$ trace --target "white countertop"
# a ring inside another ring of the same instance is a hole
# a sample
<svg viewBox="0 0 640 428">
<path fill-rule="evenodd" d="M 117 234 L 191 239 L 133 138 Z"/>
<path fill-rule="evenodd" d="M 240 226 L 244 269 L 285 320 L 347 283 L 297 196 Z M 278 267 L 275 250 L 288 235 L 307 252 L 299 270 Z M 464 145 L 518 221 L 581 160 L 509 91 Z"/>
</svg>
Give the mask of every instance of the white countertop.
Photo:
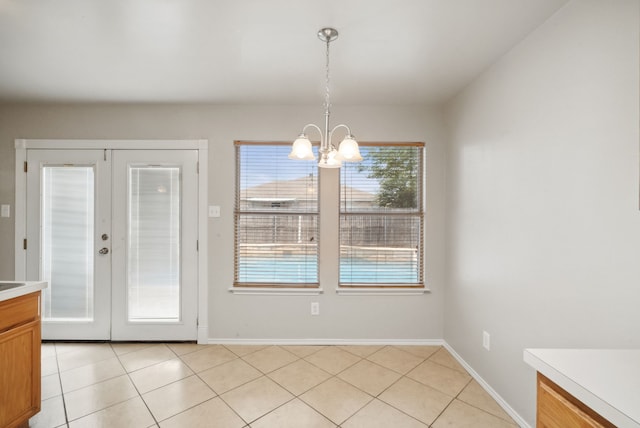
<svg viewBox="0 0 640 428">
<path fill-rule="evenodd" d="M 0 281 L 0 285 L 5 284 L 21 284 L 20 286 L 0 291 L 0 302 L 31 293 L 44 289 L 48 287 L 48 283 L 45 281 Z"/>
<path fill-rule="evenodd" d="M 609 421 L 620 428 L 640 428 L 640 350 L 578 349 L 524 349 L 524 361 Z"/>
</svg>

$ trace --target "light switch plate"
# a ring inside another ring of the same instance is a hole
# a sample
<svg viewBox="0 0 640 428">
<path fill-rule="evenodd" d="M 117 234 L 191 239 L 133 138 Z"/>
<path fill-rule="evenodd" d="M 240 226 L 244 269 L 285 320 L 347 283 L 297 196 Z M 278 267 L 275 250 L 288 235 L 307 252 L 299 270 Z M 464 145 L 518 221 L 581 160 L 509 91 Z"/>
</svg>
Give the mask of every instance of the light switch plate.
<svg viewBox="0 0 640 428">
<path fill-rule="evenodd" d="M 208 208 L 208 216 L 211 217 L 220 217 L 220 206 L 210 205 Z"/>
<path fill-rule="evenodd" d="M 2 204 L 0 207 L 0 216 L 3 217 L 10 217 L 10 205 L 6 204 Z"/>
<path fill-rule="evenodd" d="M 484 331 L 483 332 L 483 346 L 488 352 L 490 349 L 490 335 L 488 332 Z"/>
</svg>

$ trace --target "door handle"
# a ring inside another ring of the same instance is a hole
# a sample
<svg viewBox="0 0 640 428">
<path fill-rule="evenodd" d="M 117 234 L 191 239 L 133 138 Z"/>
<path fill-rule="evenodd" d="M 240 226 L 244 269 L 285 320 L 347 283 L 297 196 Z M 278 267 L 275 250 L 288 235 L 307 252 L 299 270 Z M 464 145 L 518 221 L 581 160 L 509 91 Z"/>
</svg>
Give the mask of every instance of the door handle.
<svg viewBox="0 0 640 428">
<path fill-rule="evenodd" d="M 104 255 L 109 253 L 109 249 L 105 247 L 99 250 L 99 254 L 100 254 Z"/>
</svg>

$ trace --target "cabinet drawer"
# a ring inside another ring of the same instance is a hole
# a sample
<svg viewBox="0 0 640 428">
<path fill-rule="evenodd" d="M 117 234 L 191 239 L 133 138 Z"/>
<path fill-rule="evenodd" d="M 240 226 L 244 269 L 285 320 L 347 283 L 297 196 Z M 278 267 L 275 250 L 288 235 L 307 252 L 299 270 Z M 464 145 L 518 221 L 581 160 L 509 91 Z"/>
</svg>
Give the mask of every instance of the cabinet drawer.
<svg viewBox="0 0 640 428">
<path fill-rule="evenodd" d="M 13 327 L 39 319 L 39 301 L 40 291 L 11 299 L 10 299 L 0 303 L 0 333 L 1 333 Z"/>
<path fill-rule="evenodd" d="M 608 422 L 598 414 L 554 383 L 542 375 L 538 374 L 538 395 L 537 428 L 564 428 L 568 427 L 583 428 L 615 428 L 615 426 Z"/>
</svg>

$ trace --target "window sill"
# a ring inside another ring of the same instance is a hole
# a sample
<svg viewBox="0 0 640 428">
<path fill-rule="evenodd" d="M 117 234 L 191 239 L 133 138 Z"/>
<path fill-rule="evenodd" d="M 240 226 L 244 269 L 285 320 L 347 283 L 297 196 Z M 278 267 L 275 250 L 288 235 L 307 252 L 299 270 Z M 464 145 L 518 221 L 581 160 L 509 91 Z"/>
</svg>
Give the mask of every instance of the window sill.
<svg viewBox="0 0 640 428">
<path fill-rule="evenodd" d="M 233 294 L 246 295 L 259 295 L 282 296 L 307 295 L 319 295 L 323 293 L 322 288 L 292 288 L 260 287 L 231 287 L 227 290 Z"/>
<path fill-rule="evenodd" d="M 359 288 L 351 287 L 338 287 L 335 293 L 342 295 L 377 295 L 381 296 L 402 295 L 420 295 L 430 293 L 430 289 L 426 288 L 375 288 L 357 287 Z"/>
</svg>

